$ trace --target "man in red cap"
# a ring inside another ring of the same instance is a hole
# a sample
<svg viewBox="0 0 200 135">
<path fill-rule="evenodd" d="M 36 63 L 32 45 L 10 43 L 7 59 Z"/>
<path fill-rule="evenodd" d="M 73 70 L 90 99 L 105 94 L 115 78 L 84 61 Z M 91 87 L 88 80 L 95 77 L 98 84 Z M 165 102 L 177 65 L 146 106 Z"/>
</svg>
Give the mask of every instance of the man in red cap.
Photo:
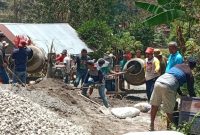
<svg viewBox="0 0 200 135">
<path fill-rule="evenodd" d="M 160 75 L 160 64 L 159 60 L 155 57 L 154 56 L 154 48 L 150 47 L 148 47 L 145 52 L 146 53 L 146 57 L 144 65 L 145 74 L 146 84 L 146 88 L 148 101 L 150 101 L 150 99 L 154 86 L 154 84 L 156 80 Z"/>
<path fill-rule="evenodd" d="M 26 47 L 27 43 L 25 40 L 20 40 L 20 42 L 18 46 L 19 47 L 14 49 L 12 54 L 12 58 L 14 61 L 14 72 L 15 74 L 13 78 L 13 83 L 18 83 L 16 82 L 22 83 L 20 82 L 26 83 L 27 69 L 27 63 L 29 58 L 30 60 L 31 56 L 32 58 L 33 52 L 30 48 Z"/>
</svg>

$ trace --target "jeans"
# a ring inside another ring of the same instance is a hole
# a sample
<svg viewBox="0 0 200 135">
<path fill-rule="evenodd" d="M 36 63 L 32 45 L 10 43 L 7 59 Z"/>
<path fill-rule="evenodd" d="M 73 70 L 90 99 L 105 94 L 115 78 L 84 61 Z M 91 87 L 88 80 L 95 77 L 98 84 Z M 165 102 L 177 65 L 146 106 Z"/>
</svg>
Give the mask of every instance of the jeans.
<svg viewBox="0 0 200 135">
<path fill-rule="evenodd" d="M 26 77 L 27 77 L 27 74 L 26 71 L 21 71 L 19 72 L 19 71 L 15 71 L 15 75 L 13 76 L 13 83 L 17 83 L 18 82 L 19 84 L 21 84 L 21 81 L 26 84 Z M 21 79 L 19 80 L 19 79 Z M 20 80 L 22 80 L 20 81 Z M 17 77 L 16 76 L 17 76 Z"/>
<path fill-rule="evenodd" d="M 153 91 L 155 82 L 158 77 L 157 77 L 155 78 L 154 78 L 150 80 L 146 81 L 146 89 L 148 101 L 150 101 L 151 96 Z"/>
<path fill-rule="evenodd" d="M 9 84 L 9 78 L 4 68 L 5 67 L 0 67 L 0 76 L 2 80 L 3 84 Z"/>
<path fill-rule="evenodd" d="M 75 79 L 74 86 L 77 87 L 79 85 L 80 81 L 81 80 L 82 80 L 82 84 L 83 83 L 87 73 L 87 70 L 77 70 L 76 77 L 76 81 Z"/>
<path fill-rule="evenodd" d="M 101 98 L 103 101 L 104 106 L 108 108 L 108 102 L 107 98 L 105 94 L 105 84 L 104 83 L 102 84 L 98 84 L 99 85 L 98 88 L 99 94 Z M 85 96 L 87 96 L 87 91 L 89 86 L 95 84 L 96 84 L 98 83 L 96 83 L 92 80 L 89 79 L 88 81 L 89 82 L 83 85 L 84 88 L 82 90 L 82 94 Z"/>
<path fill-rule="evenodd" d="M 69 80 L 70 75 L 71 74 L 67 73 L 65 74 L 64 75 L 64 83 L 68 84 L 70 80 L 70 78 Z"/>
</svg>

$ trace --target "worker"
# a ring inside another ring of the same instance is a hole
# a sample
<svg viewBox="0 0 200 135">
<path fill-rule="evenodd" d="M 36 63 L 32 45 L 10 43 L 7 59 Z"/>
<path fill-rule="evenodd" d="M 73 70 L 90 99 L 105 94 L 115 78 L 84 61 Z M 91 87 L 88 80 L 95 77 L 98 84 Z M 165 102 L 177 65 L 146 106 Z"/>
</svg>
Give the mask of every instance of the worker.
<svg viewBox="0 0 200 135">
<path fill-rule="evenodd" d="M 97 69 L 98 69 L 102 72 L 105 77 L 105 86 L 107 90 L 115 90 L 115 78 L 114 80 L 116 72 L 112 70 L 111 69 L 109 65 L 109 62 L 102 58 L 100 58 L 99 60 L 98 58 L 97 65 Z M 112 73 L 112 77 L 111 75 Z M 90 90 L 91 92 L 91 89 Z"/>
<path fill-rule="evenodd" d="M 0 44 L 0 78 L 3 84 L 9 84 L 9 78 L 5 69 L 7 68 L 7 62 L 6 64 L 5 59 L 3 51 L 3 46 L 4 45 Z"/>
<path fill-rule="evenodd" d="M 160 49 L 154 49 L 154 55 L 160 62 L 160 73 L 161 75 L 165 73 L 167 61 L 167 58 L 164 56 L 163 55 Z"/>
<path fill-rule="evenodd" d="M 3 40 L 5 37 L 4 33 L 0 32 L 0 80 L 1 80 L 3 84 L 8 84 L 9 82 L 9 78 L 7 73 L 5 69 L 7 68 L 7 61 L 5 57 L 5 50 L 8 45 L 5 40 L 4 42 Z"/>
<path fill-rule="evenodd" d="M 97 69 L 96 65 L 95 65 L 94 61 L 90 60 L 88 62 L 87 60 L 88 71 L 87 75 L 83 84 L 82 94 L 85 96 L 88 96 L 87 91 L 89 86 L 92 85 L 98 85 L 98 89 L 99 93 L 100 96 L 103 101 L 104 106 L 108 108 L 109 106 L 108 107 L 108 102 L 107 98 L 105 94 L 105 82 L 103 72 L 102 74 L 101 70 Z"/>
<path fill-rule="evenodd" d="M 67 54 L 66 57 L 65 56 L 63 63 L 64 61 L 65 68 L 64 79 L 64 83 L 69 83 L 70 79 L 71 63 L 71 58 L 69 54 Z"/>
<path fill-rule="evenodd" d="M 68 50 L 64 49 L 61 54 L 56 57 L 56 62 L 57 64 L 62 63 L 63 63 L 64 59 L 67 55 L 67 51 Z"/>
<path fill-rule="evenodd" d="M 27 63 L 29 59 L 33 56 L 33 52 L 32 49 L 27 47 L 27 42 L 24 40 L 20 40 L 20 44 L 19 42 L 18 48 L 15 48 L 12 53 L 12 56 L 11 54 L 13 61 L 14 59 L 14 70 L 13 83 L 17 83 L 17 82 L 21 84 L 22 83 L 26 84 L 27 72 Z"/>
<path fill-rule="evenodd" d="M 88 70 L 86 62 L 89 60 L 90 60 L 90 58 L 87 53 L 87 50 L 86 49 L 82 49 L 81 52 L 81 54 L 76 57 L 76 62 L 75 60 L 76 66 L 76 80 L 74 81 L 74 85 L 76 88 L 79 84 L 82 79 L 82 83 L 83 83 L 87 73 L 87 69 Z"/>
<path fill-rule="evenodd" d="M 154 84 L 156 80 L 160 75 L 160 65 L 159 60 L 155 57 L 154 57 L 153 53 L 154 55 L 154 48 L 150 47 L 148 47 L 145 52 L 146 56 L 145 62 L 144 65 L 145 74 L 146 84 L 146 89 L 148 101 L 150 101 L 150 98 L 153 90 Z"/>
<path fill-rule="evenodd" d="M 139 50 L 136 50 L 136 53 L 135 58 L 142 58 L 142 54 L 141 50 L 137 49 Z"/>
<path fill-rule="evenodd" d="M 183 62 L 183 58 L 181 54 L 180 54 L 178 50 L 178 46 L 176 42 L 172 41 L 170 43 L 169 41 L 168 47 L 170 54 L 168 58 L 167 64 L 165 72 L 168 72 L 171 68 L 177 64 L 182 64 Z"/>
<path fill-rule="evenodd" d="M 155 117 L 157 113 L 159 107 L 163 102 L 163 110 L 167 115 L 167 128 L 170 128 L 170 125 L 172 121 L 172 116 L 173 110 L 175 106 L 176 100 L 176 95 L 178 91 L 179 95 L 183 96 L 182 92 L 180 90 L 180 86 L 181 86 L 185 83 L 187 83 L 187 87 L 189 94 L 191 97 L 195 97 L 196 95 L 194 89 L 194 78 L 192 74 L 192 70 L 194 69 L 196 65 L 196 61 L 192 58 L 191 57 L 188 61 L 188 64 L 178 64 L 173 67 L 168 71 L 164 74 L 162 75 L 156 80 L 153 92 L 151 98 L 150 103 L 152 107 L 151 108 L 151 119 L 150 130 L 153 131 L 154 129 L 154 125 Z"/>
</svg>

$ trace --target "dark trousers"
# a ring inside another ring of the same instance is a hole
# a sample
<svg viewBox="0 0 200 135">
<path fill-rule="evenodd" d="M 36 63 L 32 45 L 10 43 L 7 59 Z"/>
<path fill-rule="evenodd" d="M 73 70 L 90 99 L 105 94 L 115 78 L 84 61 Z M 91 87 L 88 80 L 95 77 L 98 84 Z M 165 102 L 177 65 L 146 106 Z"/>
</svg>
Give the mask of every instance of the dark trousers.
<svg viewBox="0 0 200 135">
<path fill-rule="evenodd" d="M 9 78 L 4 68 L 5 67 L 0 67 L 0 76 L 3 82 L 3 84 L 9 84 Z"/>
<path fill-rule="evenodd" d="M 155 78 L 154 78 L 150 80 L 146 81 L 146 90 L 148 101 L 150 101 L 151 95 L 153 91 L 155 82 L 158 77 L 157 77 Z"/>
</svg>

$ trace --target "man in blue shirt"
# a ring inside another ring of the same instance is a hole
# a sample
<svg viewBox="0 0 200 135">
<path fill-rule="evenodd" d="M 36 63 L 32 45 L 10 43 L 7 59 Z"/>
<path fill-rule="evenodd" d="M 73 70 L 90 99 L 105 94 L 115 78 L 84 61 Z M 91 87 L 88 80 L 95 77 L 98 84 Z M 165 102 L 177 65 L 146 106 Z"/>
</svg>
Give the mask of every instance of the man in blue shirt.
<svg viewBox="0 0 200 135">
<path fill-rule="evenodd" d="M 171 68 L 177 64 L 182 64 L 183 62 L 183 58 L 181 54 L 179 53 L 177 43 L 173 41 L 169 43 L 168 46 L 170 54 L 168 58 L 166 69 L 165 73 L 166 72 L 168 72 Z"/>
<path fill-rule="evenodd" d="M 182 95 L 182 93 L 179 88 L 181 86 L 185 83 L 187 83 L 187 87 L 189 94 L 191 97 L 195 97 L 196 95 L 194 91 L 194 78 L 191 70 L 195 68 L 196 64 L 196 61 L 192 58 L 188 60 L 188 64 L 178 64 L 173 67 L 166 73 L 160 76 L 156 81 L 153 92 L 151 97 L 150 102 L 152 106 L 151 111 L 151 119 L 150 130 L 154 130 L 154 122 L 156 114 L 161 103 L 163 103 L 163 110 L 167 115 L 167 128 L 169 128 L 172 121 L 172 115 L 173 111 L 176 101 L 176 95 L 178 91 L 179 95 Z"/>
<path fill-rule="evenodd" d="M 31 49 L 26 47 L 26 43 L 27 44 L 25 40 L 21 40 L 18 47 L 20 48 L 16 48 L 13 50 L 12 57 L 13 61 L 14 59 L 14 72 L 15 74 L 13 78 L 13 83 L 18 83 L 16 82 L 20 83 L 22 82 L 26 84 L 27 70 L 27 65 L 28 59 L 30 59 L 32 57 L 33 53 Z"/>
</svg>

